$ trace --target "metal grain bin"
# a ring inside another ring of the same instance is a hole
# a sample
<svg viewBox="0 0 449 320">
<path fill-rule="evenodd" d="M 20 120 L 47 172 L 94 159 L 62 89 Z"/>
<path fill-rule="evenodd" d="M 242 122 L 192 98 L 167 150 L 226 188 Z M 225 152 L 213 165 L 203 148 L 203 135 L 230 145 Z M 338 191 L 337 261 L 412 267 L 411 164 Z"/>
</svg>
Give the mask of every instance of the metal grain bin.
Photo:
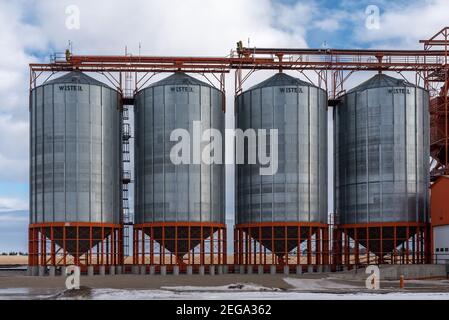
<svg viewBox="0 0 449 320">
<path fill-rule="evenodd" d="M 50 238 L 50 227 L 56 223 L 113 224 L 120 224 L 121 192 L 121 118 L 118 92 L 98 81 L 80 72 L 72 72 L 32 89 L 30 102 L 30 224 L 44 224 L 48 227 L 43 231 Z M 90 249 L 90 245 L 100 241 L 100 229 L 92 244 L 88 239 L 79 242 L 77 251 L 75 241 L 62 244 L 62 228 L 58 228 L 52 236 L 61 247 L 65 247 L 69 253 L 82 253 Z M 80 234 L 66 234 L 67 238 L 77 238 Z"/>
<path fill-rule="evenodd" d="M 278 73 L 239 95 L 236 100 L 236 127 L 244 131 L 248 129 L 278 129 L 278 171 L 273 175 L 260 175 L 261 162 L 254 164 L 238 164 L 236 170 L 236 218 L 237 264 L 268 264 L 267 249 L 272 253 L 271 264 L 328 264 L 327 221 L 327 95 L 325 91 L 308 83 L 282 73 Z M 308 251 L 307 258 L 300 256 L 305 247 Z M 245 159 L 249 153 L 248 145 L 245 143 Z M 291 253 L 295 247 L 298 253 Z"/>
<path fill-rule="evenodd" d="M 224 130 L 223 93 L 214 87 L 181 72 L 177 72 L 172 75 L 141 90 L 135 96 L 135 216 L 134 237 L 141 243 L 150 243 L 149 249 L 141 244 L 135 252 L 135 262 L 155 264 L 178 264 L 183 265 L 199 263 L 222 263 L 226 254 L 225 199 L 225 165 L 218 163 L 207 164 L 202 161 L 193 161 L 199 154 L 193 147 L 195 137 L 194 122 L 201 122 L 200 134 L 209 129 L 217 129 L 224 139 Z M 170 141 L 170 135 L 174 129 L 185 129 L 190 136 L 191 142 L 190 163 L 174 164 L 170 158 L 171 149 L 180 141 Z M 209 142 L 203 141 L 200 148 L 201 152 Z M 224 158 L 224 140 L 221 152 Z M 151 256 L 151 260 L 145 260 L 145 255 Z M 200 261 L 195 260 L 195 256 L 199 257 Z"/>
<path fill-rule="evenodd" d="M 429 192 L 428 192 L 429 176 L 429 95 L 427 91 L 403 80 L 396 79 L 386 75 L 379 74 L 351 90 L 342 97 L 342 102 L 334 109 L 335 127 L 335 207 L 341 224 L 373 223 L 380 222 L 428 222 Z"/>
<path fill-rule="evenodd" d="M 327 223 L 327 95 L 325 91 L 306 82 L 283 73 L 279 73 L 246 91 L 237 97 L 236 118 L 236 127 L 243 130 L 250 129 L 277 129 L 279 142 L 278 151 L 278 172 L 273 175 L 259 175 L 260 164 L 245 164 L 237 166 L 236 209 L 236 224 L 266 222 L 314 222 Z"/>
<path fill-rule="evenodd" d="M 219 129 L 224 139 L 224 113 L 222 109 L 222 92 L 214 87 L 185 74 L 179 72 L 153 84 L 137 93 L 135 100 L 135 201 L 136 223 L 163 222 L 225 222 L 225 187 L 224 164 L 173 164 L 170 158 L 170 151 L 177 141 L 170 141 L 170 135 L 172 131 L 179 128 L 186 129 L 193 140 L 193 121 L 201 121 L 203 131 L 210 128 Z M 207 142 L 202 142 L 203 147 Z"/>
</svg>

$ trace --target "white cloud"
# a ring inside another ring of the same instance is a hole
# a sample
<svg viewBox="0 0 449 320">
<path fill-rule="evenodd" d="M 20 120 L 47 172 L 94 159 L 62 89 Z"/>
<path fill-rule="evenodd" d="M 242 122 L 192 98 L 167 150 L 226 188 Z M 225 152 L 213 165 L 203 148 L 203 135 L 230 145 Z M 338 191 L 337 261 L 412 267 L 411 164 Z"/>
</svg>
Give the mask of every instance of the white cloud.
<svg viewBox="0 0 449 320">
<path fill-rule="evenodd" d="M 74 42 L 74 52 L 79 53 L 122 53 L 126 44 L 137 55 L 138 42 L 142 42 L 142 53 L 156 55 L 226 55 L 238 40 L 245 40 L 249 37 L 260 46 L 283 45 L 303 44 L 306 42 L 296 33 L 283 31 L 273 27 L 277 19 L 284 21 L 290 19 L 287 12 L 279 12 L 283 17 L 273 17 L 273 4 L 268 0 L 249 0 L 211 1 L 190 0 L 148 1 L 140 0 L 125 2 L 100 0 L 93 2 L 87 0 L 71 1 L 42 1 L 37 8 L 38 15 L 41 17 L 42 31 L 56 47 L 63 48 L 69 39 Z M 70 4 L 76 4 L 80 10 L 80 30 L 71 30 L 65 28 L 65 7 Z M 301 28 L 298 22 L 294 28 Z"/>
<path fill-rule="evenodd" d="M 316 22 L 314 25 L 316 27 L 325 31 L 335 31 L 341 28 L 339 19 L 333 18 L 327 18 L 329 19 L 324 19 Z"/>
<path fill-rule="evenodd" d="M 0 197 L 0 212 L 10 211 L 21 210 L 27 210 L 28 208 L 28 201 L 23 199 L 15 198 L 8 198 Z M 0 215 L 0 222 L 3 221 L 10 219 L 9 220 L 13 219 L 14 216 L 8 215 Z"/>
<path fill-rule="evenodd" d="M 357 39 L 361 42 L 369 43 L 373 46 L 382 47 L 407 48 L 422 48 L 422 45 L 417 42 L 421 39 L 427 39 L 449 24 L 447 16 L 447 12 L 449 12 L 449 2 L 446 0 L 427 0 L 399 4 L 395 4 L 391 2 L 385 4 L 381 7 L 380 28 L 369 30 L 361 25 L 355 32 Z"/>
</svg>

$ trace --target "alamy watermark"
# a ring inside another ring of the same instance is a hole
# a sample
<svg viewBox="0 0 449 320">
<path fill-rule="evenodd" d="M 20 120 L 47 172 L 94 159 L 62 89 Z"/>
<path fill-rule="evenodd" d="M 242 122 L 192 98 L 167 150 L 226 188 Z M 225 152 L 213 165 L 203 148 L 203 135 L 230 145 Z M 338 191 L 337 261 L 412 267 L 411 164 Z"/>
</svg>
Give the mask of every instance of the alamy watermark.
<svg viewBox="0 0 449 320">
<path fill-rule="evenodd" d="M 201 121 L 193 121 L 192 136 L 188 130 L 180 128 L 173 130 L 170 135 L 170 141 L 174 141 L 178 142 L 170 149 L 170 160 L 174 165 L 187 164 L 260 164 L 259 171 L 260 175 L 274 175 L 278 169 L 278 129 L 248 129 L 244 131 L 240 129 L 225 129 L 225 138 L 233 141 L 235 153 L 235 158 L 229 161 L 229 157 L 224 160 L 223 148 L 224 140 L 221 132 L 217 129 L 212 128 L 202 131 L 202 126 Z M 247 161 L 245 162 L 245 140 L 247 144 Z M 202 147 L 205 142 L 207 144 Z"/>
<path fill-rule="evenodd" d="M 81 274 L 79 266 L 71 265 L 67 267 L 66 268 L 66 275 L 67 277 L 65 283 L 66 289 L 69 290 L 76 289 L 76 290 L 80 289 L 80 274 Z"/>
<path fill-rule="evenodd" d="M 65 20 L 65 25 L 67 29 L 72 30 L 79 30 L 80 28 L 80 10 L 78 6 L 76 5 L 68 5 L 65 9 L 65 13 L 67 16 Z"/>
<path fill-rule="evenodd" d="M 370 30 L 376 29 L 380 29 L 380 10 L 378 6 L 374 5 L 368 5 L 365 10 L 366 19 L 365 20 L 365 27 Z"/>
<path fill-rule="evenodd" d="M 380 289 L 380 270 L 378 266 L 374 265 L 370 265 L 366 268 L 365 273 L 370 274 L 367 278 L 365 282 L 366 288 L 368 289 L 372 289 L 376 290 Z"/>
</svg>

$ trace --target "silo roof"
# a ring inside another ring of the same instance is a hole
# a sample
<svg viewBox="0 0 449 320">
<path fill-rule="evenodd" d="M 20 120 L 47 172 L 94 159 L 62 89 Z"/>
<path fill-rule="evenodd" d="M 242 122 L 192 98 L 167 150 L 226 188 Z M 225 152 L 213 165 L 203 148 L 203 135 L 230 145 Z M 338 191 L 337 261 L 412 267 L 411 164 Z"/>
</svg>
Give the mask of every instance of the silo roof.
<svg viewBox="0 0 449 320">
<path fill-rule="evenodd" d="M 350 90 L 347 92 L 349 93 L 357 91 L 363 91 L 368 89 L 384 87 L 415 87 L 415 85 L 403 79 L 399 79 L 383 74 L 378 74 Z"/>
<path fill-rule="evenodd" d="M 205 82 L 201 81 L 182 72 L 175 72 L 175 73 L 161 80 L 154 83 L 147 87 L 152 87 L 170 85 L 197 85 L 211 87 L 215 88 L 213 86 Z"/>
<path fill-rule="evenodd" d="M 43 83 L 43 85 L 53 84 L 70 83 L 83 84 L 94 85 L 103 86 L 111 89 L 113 89 L 104 83 L 89 76 L 82 72 L 78 71 L 72 71 L 60 77 L 51 80 L 47 82 Z"/>
<path fill-rule="evenodd" d="M 308 82 L 299 79 L 286 74 L 281 72 L 279 72 L 271 77 L 248 89 L 248 90 L 252 90 L 262 88 L 276 86 L 285 86 L 289 85 L 294 86 L 314 86 Z"/>
</svg>

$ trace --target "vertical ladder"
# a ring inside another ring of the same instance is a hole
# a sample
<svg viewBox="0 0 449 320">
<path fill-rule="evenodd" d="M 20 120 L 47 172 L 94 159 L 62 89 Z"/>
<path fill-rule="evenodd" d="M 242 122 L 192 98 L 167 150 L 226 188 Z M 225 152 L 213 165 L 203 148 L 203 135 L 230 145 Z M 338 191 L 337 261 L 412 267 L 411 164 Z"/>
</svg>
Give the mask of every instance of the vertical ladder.
<svg viewBox="0 0 449 320">
<path fill-rule="evenodd" d="M 133 98 L 132 81 L 132 77 L 131 72 L 124 72 L 125 80 L 123 94 L 122 124 L 122 160 L 123 164 L 122 171 L 122 213 L 124 229 L 123 231 L 124 251 L 125 258 L 130 255 L 130 227 L 133 223 L 131 213 L 130 215 L 129 194 L 129 184 L 131 183 L 130 156 L 130 139 L 132 138 L 129 120 L 129 106 L 132 105 Z"/>
</svg>

